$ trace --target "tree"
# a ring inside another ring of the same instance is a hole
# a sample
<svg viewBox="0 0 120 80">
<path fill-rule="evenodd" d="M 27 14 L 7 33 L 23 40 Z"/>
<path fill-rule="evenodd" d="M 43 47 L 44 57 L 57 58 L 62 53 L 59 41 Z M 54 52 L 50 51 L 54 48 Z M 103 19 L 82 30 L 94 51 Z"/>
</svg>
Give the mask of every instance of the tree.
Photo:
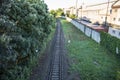
<svg viewBox="0 0 120 80">
<path fill-rule="evenodd" d="M 63 13 L 62 11 L 61 16 L 65 16 L 64 11 Z"/>
<path fill-rule="evenodd" d="M 50 13 L 51 14 L 55 17 L 57 14 L 55 10 L 51 10 Z"/>
<path fill-rule="evenodd" d="M 77 18 L 76 17 L 76 15 L 75 14 L 71 14 L 69 17 L 73 19 Z"/>
<path fill-rule="evenodd" d="M 53 17 L 58 16 L 65 16 L 63 9 L 59 8 L 56 10 L 51 10 L 50 13 L 51 14 L 55 16 Z"/>
<path fill-rule="evenodd" d="M 38 56 L 41 50 L 44 43 L 43 43 L 46 37 L 47 38 L 51 31 L 52 27 L 54 24 L 54 19 L 49 13 L 46 5 L 43 0 L 1 0 L 0 9 L 0 70 L 0 76 L 1 80 L 17 80 L 18 77 L 19 79 L 19 80 L 21 80 L 20 78 L 23 78 L 20 76 L 25 75 L 25 79 L 27 76 L 25 72 L 25 69 L 30 67 L 31 60 L 35 58 L 32 57 Z"/>
<path fill-rule="evenodd" d="M 56 10 L 57 16 L 62 16 L 64 13 L 63 9 L 59 8 Z"/>
</svg>

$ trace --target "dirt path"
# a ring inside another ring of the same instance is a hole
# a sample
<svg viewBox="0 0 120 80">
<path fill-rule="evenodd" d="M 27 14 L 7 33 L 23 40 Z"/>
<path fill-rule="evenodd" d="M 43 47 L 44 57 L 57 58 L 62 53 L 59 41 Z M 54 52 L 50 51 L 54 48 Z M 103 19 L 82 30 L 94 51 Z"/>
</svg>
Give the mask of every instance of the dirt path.
<svg viewBox="0 0 120 80">
<path fill-rule="evenodd" d="M 56 31 L 52 40 L 47 48 L 45 53 L 40 60 L 39 64 L 33 71 L 31 75 L 30 80 L 66 80 L 67 76 L 67 74 L 68 64 L 66 55 L 65 42 L 63 31 L 61 26 L 61 22 L 58 20 L 57 19 L 57 24 Z"/>
</svg>

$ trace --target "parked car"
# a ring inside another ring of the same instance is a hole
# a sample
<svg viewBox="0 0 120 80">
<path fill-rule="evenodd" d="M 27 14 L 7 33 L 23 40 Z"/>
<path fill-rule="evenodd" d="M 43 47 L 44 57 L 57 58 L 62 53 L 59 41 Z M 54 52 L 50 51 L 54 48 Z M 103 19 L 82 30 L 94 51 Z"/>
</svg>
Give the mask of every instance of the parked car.
<svg viewBox="0 0 120 80">
<path fill-rule="evenodd" d="M 84 22 L 92 23 L 87 17 L 83 17 L 79 19 L 82 21 L 86 21 Z"/>
<path fill-rule="evenodd" d="M 99 25 L 101 24 L 97 21 L 98 22 L 94 22 L 93 25 Z"/>
</svg>

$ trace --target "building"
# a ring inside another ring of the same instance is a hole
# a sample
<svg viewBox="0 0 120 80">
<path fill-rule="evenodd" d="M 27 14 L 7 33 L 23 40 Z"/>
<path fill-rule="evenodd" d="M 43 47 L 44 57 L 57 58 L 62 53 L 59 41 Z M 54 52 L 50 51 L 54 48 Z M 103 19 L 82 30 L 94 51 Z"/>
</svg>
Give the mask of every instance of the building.
<svg viewBox="0 0 120 80">
<path fill-rule="evenodd" d="M 106 21 L 110 24 L 111 24 L 111 27 L 109 27 L 108 33 L 119 38 L 120 38 L 120 0 L 109 0 L 109 2 L 107 2 L 91 5 L 84 5 L 80 6 L 77 10 L 78 10 L 78 18 L 82 17 L 86 17 L 90 19 L 91 22 L 92 20 L 92 23 L 97 22 L 102 23 Z M 70 15 L 71 14 L 75 14 L 76 10 L 75 7 L 73 7 L 69 8 Z"/>
<path fill-rule="evenodd" d="M 112 8 L 111 15 L 110 14 L 111 18 L 110 23 L 117 26 L 119 25 L 120 27 L 120 0 L 117 1 L 113 4 L 111 8 Z"/>
<path fill-rule="evenodd" d="M 71 7 L 69 8 L 70 10 L 70 14 L 76 14 L 76 10 L 75 7 Z"/>
<path fill-rule="evenodd" d="M 105 22 L 106 16 L 107 18 L 107 22 L 110 22 L 110 20 L 111 8 L 112 4 L 116 1 L 112 1 L 108 2 L 102 3 L 92 5 L 88 5 L 84 7 L 79 9 L 78 11 L 79 15 L 79 17 L 84 17 L 84 16 L 88 18 L 93 22 L 97 22 L 95 21 L 101 22 L 99 23 Z"/>
<path fill-rule="evenodd" d="M 75 7 L 69 7 L 71 8 L 66 8 L 64 9 L 64 13 L 67 14 L 67 13 L 71 15 L 74 14 L 76 14 L 76 10 Z"/>
<path fill-rule="evenodd" d="M 68 8 L 63 8 L 64 13 L 67 14 L 67 13 L 70 14 L 70 9 Z"/>
<path fill-rule="evenodd" d="M 116 37 L 120 39 L 120 0 L 118 0 L 112 5 L 111 9 L 112 7 L 112 11 L 110 17 L 111 15 L 111 19 L 110 22 L 112 26 L 108 28 L 110 29 L 109 30 L 108 33 L 111 34 L 111 35 Z"/>
</svg>

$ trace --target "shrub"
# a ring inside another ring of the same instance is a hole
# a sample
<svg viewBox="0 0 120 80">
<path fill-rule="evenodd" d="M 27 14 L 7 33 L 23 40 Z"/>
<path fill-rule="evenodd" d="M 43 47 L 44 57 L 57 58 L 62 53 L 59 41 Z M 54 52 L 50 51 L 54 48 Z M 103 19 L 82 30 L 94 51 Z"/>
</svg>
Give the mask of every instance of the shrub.
<svg viewBox="0 0 120 80">
<path fill-rule="evenodd" d="M 120 71 L 117 71 L 117 75 L 116 80 L 120 80 Z"/>
<path fill-rule="evenodd" d="M 69 17 L 73 19 L 77 18 L 76 17 L 76 15 L 75 14 L 71 14 Z"/>
<path fill-rule="evenodd" d="M 69 17 L 71 15 L 68 13 L 66 13 L 66 16 Z"/>
<path fill-rule="evenodd" d="M 100 44 L 109 50 L 110 52 L 119 54 L 120 56 L 120 39 L 119 39 L 115 37 L 110 35 L 110 34 L 103 32 L 101 32 L 101 40 Z"/>
</svg>

